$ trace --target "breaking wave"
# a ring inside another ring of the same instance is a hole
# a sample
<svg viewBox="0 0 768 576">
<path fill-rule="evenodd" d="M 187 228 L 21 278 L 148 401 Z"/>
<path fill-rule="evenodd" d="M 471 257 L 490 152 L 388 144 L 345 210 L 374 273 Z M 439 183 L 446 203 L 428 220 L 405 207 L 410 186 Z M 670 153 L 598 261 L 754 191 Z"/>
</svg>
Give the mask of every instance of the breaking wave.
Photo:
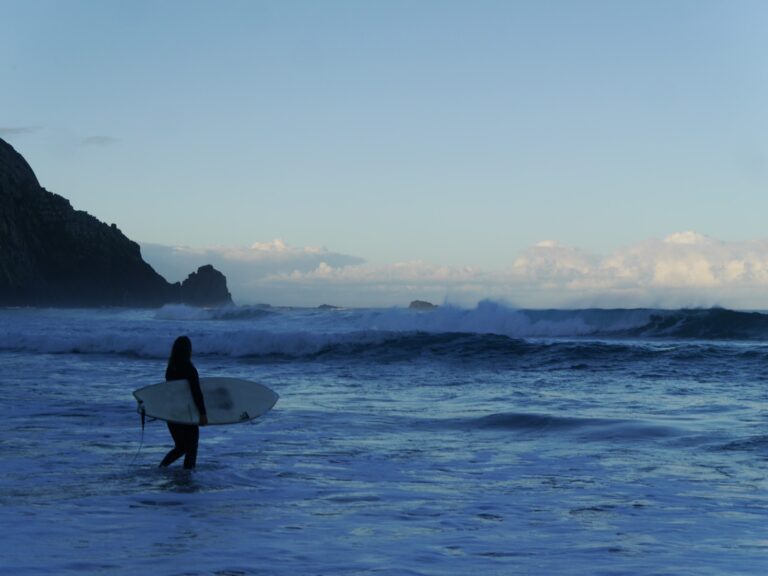
<svg viewBox="0 0 768 576">
<path fill-rule="evenodd" d="M 199 309 L 182 306 L 165 307 L 155 312 L 112 312 L 85 310 L 76 312 L 0 310 L 0 350 L 52 353 L 116 354 L 165 359 L 173 338 L 180 334 L 190 335 L 196 354 L 242 358 L 365 359 L 400 361 L 421 358 L 444 358 L 452 361 L 477 360 L 517 362 L 520 367 L 532 360 L 575 368 L 638 360 L 656 354 L 676 355 L 675 341 L 685 341 L 685 355 L 747 354 L 762 360 L 762 350 L 723 350 L 716 341 L 761 340 L 768 337 L 768 315 L 722 309 L 681 310 L 626 309 L 608 310 L 518 310 L 487 301 L 472 309 L 444 307 L 428 311 L 396 309 L 288 309 L 257 307 L 232 307 L 216 309 Z"/>
<path fill-rule="evenodd" d="M 675 427 L 639 420 L 630 420 L 578 417 L 566 417 L 546 414 L 526 413 L 498 413 L 461 423 L 460 426 L 477 429 L 486 429 L 522 432 L 565 432 L 576 435 L 583 439 L 596 440 L 637 440 L 654 437 L 669 437 L 678 435 L 683 432 Z"/>
</svg>

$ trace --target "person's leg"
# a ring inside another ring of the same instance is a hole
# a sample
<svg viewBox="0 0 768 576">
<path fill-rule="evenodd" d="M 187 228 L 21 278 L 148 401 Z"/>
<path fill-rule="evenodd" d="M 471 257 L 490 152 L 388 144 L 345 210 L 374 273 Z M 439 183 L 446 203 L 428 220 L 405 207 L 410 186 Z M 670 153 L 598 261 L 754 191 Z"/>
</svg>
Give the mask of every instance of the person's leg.
<svg viewBox="0 0 768 576">
<path fill-rule="evenodd" d="M 199 437 L 199 427 L 195 426 L 190 426 L 186 433 L 185 455 L 184 464 L 184 469 L 194 469 L 196 465 L 196 461 L 198 449 Z"/>
<path fill-rule="evenodd" d="M 162 467 L 167 467 L 181 457 L 185 452 L 178 447 L 174 447 L 167 453 L 161 462 L 159 466 Z"/>
<path fill-rule="evenodd" d="M 174 446 L 166 455 L 160 463 L 160 467 L 166 467 L 184 455 L 186 451 L 184 447 L 186 439 L 182 425 L 168 422 L 170 423 L 167 423 L 169 431 L 174 441 Z"/>
</svg>

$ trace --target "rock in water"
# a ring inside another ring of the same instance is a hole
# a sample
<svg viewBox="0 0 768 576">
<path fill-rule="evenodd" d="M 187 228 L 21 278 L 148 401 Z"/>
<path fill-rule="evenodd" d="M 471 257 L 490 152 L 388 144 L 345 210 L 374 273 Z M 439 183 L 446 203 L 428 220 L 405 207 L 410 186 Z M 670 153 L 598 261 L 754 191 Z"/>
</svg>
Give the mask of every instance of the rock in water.
<svg viewBox="0 0 768 576">
<path fill-rule="evenodd" d="M 195 306 L 217 306 L 221 305 L 232 304 L 232 299 L 228 290 L 225 276 L 211 265 L 205 265 L 198 268 L 197 272 L 191 273 L 186 280 L 182 282 L 180 287 L 181 291 L 180 301 Z"/>
<path fill-rule="evenodd" d="M 418 310 L 430 310 L 438 308 L 438 306 L 427 301 L 418 300 L 414 300 L 409 304 L 409 309 Z"/>
</svg>

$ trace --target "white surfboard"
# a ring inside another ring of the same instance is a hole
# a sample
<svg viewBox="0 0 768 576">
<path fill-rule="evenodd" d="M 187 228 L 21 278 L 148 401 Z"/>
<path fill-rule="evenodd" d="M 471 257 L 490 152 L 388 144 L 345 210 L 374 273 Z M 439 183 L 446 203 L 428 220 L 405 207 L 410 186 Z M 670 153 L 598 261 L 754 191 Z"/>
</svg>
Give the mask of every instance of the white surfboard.
<svg viewBox="0 0 768 576">
<path fill-rule="evenodd" d="M 208 421 L 210 425 L 230 424 L 252 420 L 269 411 L 275 404 L 279 397 L 274 391 L 259 383 L 241 379 L 221 377 L 200 378 L 200 384 L 207 412 Z M 144 387 L 133 392 L 134 396 L 139 404 L 139 411 L 143 410 L 146 416 L 171 422 L 187 424 L 198 424 L 200 418 L 187 380 L 172 380 Z"/>
</svg>

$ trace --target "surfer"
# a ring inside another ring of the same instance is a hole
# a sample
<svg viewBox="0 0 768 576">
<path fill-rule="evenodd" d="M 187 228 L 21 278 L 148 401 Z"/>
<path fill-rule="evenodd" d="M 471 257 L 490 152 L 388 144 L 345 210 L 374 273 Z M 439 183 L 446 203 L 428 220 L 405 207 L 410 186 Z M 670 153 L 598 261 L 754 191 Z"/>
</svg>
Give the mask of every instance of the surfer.
<svg viewBox="0 0 768 576">
<path fill-rule="evenodd" d="M 165 375 L 166 380 L 185 380 L 189 382 L 193 399 L 200 415 L 199 426 L 205 426 L 208 422 L 204 400 L 200 386 L 198 373 L 191 360 L 192 348 L 190 339 L 186 336 L 181 336 L 174 340 Z M 184 469 L 193 469 L 196 464 L 199 436 L 199 427 L 195 425 L 167 422 L 167 426 L 174 441 L 174 446 L 166 455 L 160 464 L 161 467 L 166 467 L 184 455 Z"/>
</svg>

